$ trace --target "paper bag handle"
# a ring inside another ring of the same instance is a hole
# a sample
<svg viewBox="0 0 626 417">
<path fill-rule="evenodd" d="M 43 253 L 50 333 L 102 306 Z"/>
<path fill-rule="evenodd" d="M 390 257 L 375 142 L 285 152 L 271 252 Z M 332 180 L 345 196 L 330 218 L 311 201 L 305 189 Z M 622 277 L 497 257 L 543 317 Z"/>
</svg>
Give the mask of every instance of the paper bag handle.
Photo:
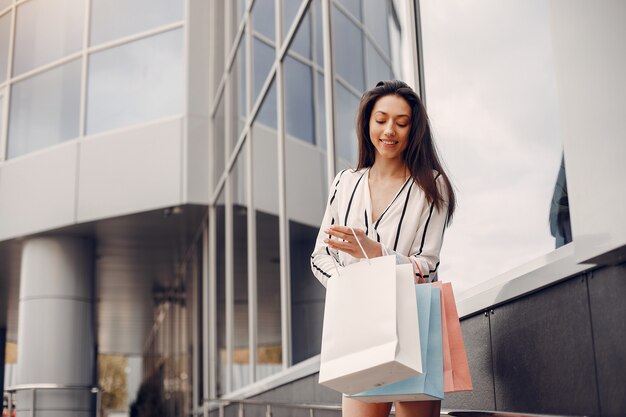
<svg viewBox="0 0 626 417">
<path fill-rule="evenodd" d="M 354 237 L 362 252 L 364 256 L 367 260 L 369 265 L 371 263 L 370 259 L 367 255 L 356 234 L 354 230 L 351 226 L 348 226 L 352 232 Z M 340 274 L 337 261 L 336 260 L 332 254 L 331 253 L 331 257 L 333 261 L 337 275 L 340 276 Z M 380 246 L 382 247 L 384 252 L 387 252 L 383 245 Z"/>
</svg>

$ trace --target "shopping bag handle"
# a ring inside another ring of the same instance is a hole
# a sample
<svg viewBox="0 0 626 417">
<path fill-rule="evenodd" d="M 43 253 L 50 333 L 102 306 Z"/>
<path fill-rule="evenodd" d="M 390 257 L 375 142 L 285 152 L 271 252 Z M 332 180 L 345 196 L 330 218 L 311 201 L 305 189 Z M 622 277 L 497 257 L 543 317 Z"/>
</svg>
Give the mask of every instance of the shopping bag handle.
<svg viewBox="0 0 626 417">
<path fill-rule="evenodd" d="M 367 255 L 354 230 L 351 226 L 348 226 L 352 232 L 354 237 L 362 252 L 364 256 L 367 260 L 368 264 L 371 264 L 370 258 Z M 340 276 L 340 274 L 338 264 L 334 256 L 331 253 L 331 259 L 332 259 L 338 276 Z M 387 252 L 386 247 L 385 249 L 383 245 L 380 246 L 383 247 L 384 252 Z"/>
</svg>

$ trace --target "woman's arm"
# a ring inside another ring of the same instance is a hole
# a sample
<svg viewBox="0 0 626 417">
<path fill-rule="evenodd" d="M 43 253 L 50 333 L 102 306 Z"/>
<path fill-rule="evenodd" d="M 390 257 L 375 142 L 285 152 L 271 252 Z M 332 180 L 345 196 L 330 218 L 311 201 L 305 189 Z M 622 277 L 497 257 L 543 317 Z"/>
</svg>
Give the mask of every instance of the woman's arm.
<svg viewBox="0 0 626 417">
<path fill-rule="evenodd" d="M 318 234 L 314 250 L 311 256 L 311 269 L 315 277 L 325 286 L 329 278 L 337 274 L 337 268 L 343 268 L 339 263 L 339 255 L 336 249 L 329 248 L 325 241 L 329 236 L 324 232 L 337 222 L 338 217 L 337 204 L 337 194 L 342 174 L 346 171 L 341 171 L 335 178 L 333 182 L 333 186 L 329 195 L 328 201 L 324 216 Z"/>
</svg>

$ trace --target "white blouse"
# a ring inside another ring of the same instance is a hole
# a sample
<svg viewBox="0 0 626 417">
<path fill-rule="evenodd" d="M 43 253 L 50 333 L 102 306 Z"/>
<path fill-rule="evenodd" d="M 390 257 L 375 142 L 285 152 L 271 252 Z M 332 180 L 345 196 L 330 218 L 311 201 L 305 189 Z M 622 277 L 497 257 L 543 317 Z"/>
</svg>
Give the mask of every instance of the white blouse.
<svg viewBox="0 0 626 417">
<path fill-rule="evenodd" d="M 396 254 L 397 264 L 410 263 L 410 257 L 419 264 L 424 280 L 431 282 L 436 281 L 439 264 L 439 255 L 442 244 L 447 216 L 447 203 L 438 211 L 433 204 L 429 204 L 422 189 L 410 177 L 403 185 L 387 208 L 382 213 L 376 223 L 372 222 L 372 209 L 368 181 L 369 167 L 358 171 L 344 170 L 335 177 L 313 253 L 311 257 L 311 268 L 317 279 L 325 286 L 329 278 L 337 275 L 337 270 L 332 258 L 338 263 L 339 272 L 343 267 L 361 260 L 341 251 L 328 248 L 323 239 L 329 237 L 322 232 L 332 225 L 350 226 L 364 230 L 368 237 L 381 243 L 389 254 Z M 447 194 L 443 179 L 437 171 L 433 171 L 436 176 L 436 183 L 444 198 Z M 418 269 L 414 264 L 415 276 L 422 278 Z"/>
</svg>

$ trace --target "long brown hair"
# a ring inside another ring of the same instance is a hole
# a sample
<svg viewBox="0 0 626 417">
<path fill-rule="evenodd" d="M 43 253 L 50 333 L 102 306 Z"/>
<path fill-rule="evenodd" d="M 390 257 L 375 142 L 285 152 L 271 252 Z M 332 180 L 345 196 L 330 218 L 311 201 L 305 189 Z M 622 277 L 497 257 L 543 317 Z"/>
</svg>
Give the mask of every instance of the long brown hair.
<svg viewBox="0 0 626 417">
<path fill-rule="evenodd" d="M 432 136 L 429 120 L 422 102 L 414 91 L 404 82 L 396 80 L 381 81 L 373 88 L 364 93 L 360 102 L 357 119 L 357 134 L 359 145 L 358 169 L 370 167 L 374 164 L 376 151 L 371 141 L 369 133 L 369 124 L 372 110 L 377 100 L 386 95 L 396 95 L 403 98 L 411 108 L 411 116 L 408 146 L 403 153 L 403 158 L 415 183 L 424 191 L 427 201 L 434 204 L 439 211 L 447 203 L 447 224 L 450 225 L 456 206 L 456 198 L 451 182 L 442 167 Z M 431 170 L 436 170 L 442 176 L 445 186 L 445 197 L 436 185 L 436 178 Z"/>
</svg>

